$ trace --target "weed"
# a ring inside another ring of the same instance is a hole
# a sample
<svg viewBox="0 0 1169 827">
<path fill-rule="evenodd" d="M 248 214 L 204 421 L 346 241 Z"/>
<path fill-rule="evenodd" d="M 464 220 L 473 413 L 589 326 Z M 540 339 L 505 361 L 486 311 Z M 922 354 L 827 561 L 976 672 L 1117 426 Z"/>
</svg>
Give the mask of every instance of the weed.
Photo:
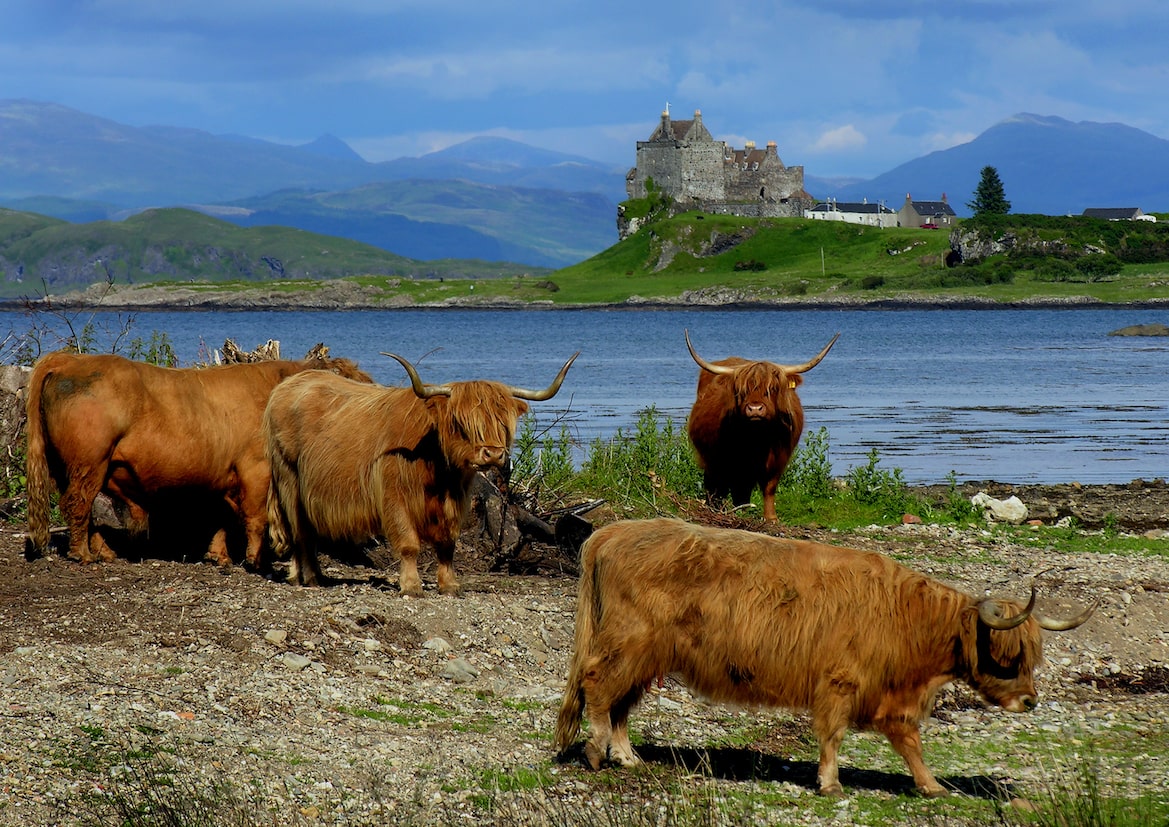
<svg viewBox="0 0 1169 827">
<path fill-rule="evenodd" d="M 669 511 L 675 498 L 693 498 L 701 495 L 701 474 L 685 431 L 675 427 L 672 419 L 659 413 L 654 406 L 640 412 L 633 434 L 628 434 L 620 429 L 610 441 L 595 440 L 579 474 L 579 486 L 582 490 L 596 492 L 612 501 L 626 504 L 630 512 L 643 515 Z"/>
</svg>

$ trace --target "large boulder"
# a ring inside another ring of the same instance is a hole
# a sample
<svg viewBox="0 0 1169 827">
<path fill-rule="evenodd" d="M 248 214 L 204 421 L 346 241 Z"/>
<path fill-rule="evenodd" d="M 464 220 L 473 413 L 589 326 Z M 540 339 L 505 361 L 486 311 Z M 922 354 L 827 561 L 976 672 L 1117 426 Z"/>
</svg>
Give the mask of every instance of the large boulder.
<svg viewBox="0 0 1169 827">
<path fill-rule="evenodd" d="M 1149 336 L 1154 337 L 1162 337 L 1169 336 L 1169 326 L 1164 324 L 1152 323 L 1147 324 L 1139 324 L 1127 326 L 1110 332 L 1108 336 L 1133 337 Z"/>
</svg>

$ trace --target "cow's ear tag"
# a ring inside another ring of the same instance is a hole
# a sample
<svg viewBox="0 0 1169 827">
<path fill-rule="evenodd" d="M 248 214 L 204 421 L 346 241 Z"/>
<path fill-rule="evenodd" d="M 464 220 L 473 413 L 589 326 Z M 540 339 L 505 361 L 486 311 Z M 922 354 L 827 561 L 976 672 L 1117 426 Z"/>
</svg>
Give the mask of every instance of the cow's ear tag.
<svg viewBox="0 0 1169 827">
<path fill-rule="evenodd" d="M 789 388 L 791 389 L 795 389 L 797 385 L 796 381 L 794 379 L 790 379 L 792 380 L 789 380 Z"/>
</svg>

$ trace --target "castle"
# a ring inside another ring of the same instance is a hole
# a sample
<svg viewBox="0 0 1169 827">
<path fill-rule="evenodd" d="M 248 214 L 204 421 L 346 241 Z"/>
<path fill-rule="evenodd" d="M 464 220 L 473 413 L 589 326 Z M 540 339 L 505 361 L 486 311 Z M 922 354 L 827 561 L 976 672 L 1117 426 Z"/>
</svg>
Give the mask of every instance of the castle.
<svg viewBox="0 0 1169 827">
<path fill-rule="evenodd" d="M 701 112 L 697 109 L 692 120 L 672 120 L 667 107 L 658 126 L 648 140 L 637 142 L 636 156 L 637 164 L 626 176 L 626 190 L 630 199 L 649 196 L 648 180 L 654 189 L 672 197 L 675 211 L 698 210 L 710 213 L 758 217 L 802 217 L 816 202 L 804 189 L 804 171 L 802 166 L 785 166 L 778 155 L 775 141 L 769 141 L 763 151 L 748 141 L 743 149 L 733 149 L 724 142 L 715 140 L 702 122 Z M 622 238 L 627 235 L 626 228 L 621 228 Z"/>
</svg>

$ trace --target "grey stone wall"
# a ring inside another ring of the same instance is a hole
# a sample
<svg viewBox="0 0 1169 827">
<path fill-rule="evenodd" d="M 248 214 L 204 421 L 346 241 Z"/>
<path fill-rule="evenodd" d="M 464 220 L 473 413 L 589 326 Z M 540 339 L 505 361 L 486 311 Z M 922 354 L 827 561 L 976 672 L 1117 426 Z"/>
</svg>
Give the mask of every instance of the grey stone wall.
<svg viewBox="0 0 1169 827">
<path fill-rule="evenodd" d="M 774 143 L 769 143 L 766 150 L 756 150 L 750 142 L 745 150 L 731 150 L 724 141 L 715 141 L 702 123 L 700 112 L 696 112 L 694 121 L 671 121 L 666 112 L 650 140 L 637 143 L 637 166 L 628 171 L 626 187 L 629 198 L 643 198 L 648 195 L 646 180 L 652 178 L 656 189 L 669 195 L 675 202 L 677 210 L 700 209 L 710 213 L 766 217 L 802 217 L 804 209 L 814 206 L 804 193 L 804 171 L 802 166 L 787 167 L 780 160 Z M 622 230 L 620 238 L 628 235 Z"/>
</svg>

